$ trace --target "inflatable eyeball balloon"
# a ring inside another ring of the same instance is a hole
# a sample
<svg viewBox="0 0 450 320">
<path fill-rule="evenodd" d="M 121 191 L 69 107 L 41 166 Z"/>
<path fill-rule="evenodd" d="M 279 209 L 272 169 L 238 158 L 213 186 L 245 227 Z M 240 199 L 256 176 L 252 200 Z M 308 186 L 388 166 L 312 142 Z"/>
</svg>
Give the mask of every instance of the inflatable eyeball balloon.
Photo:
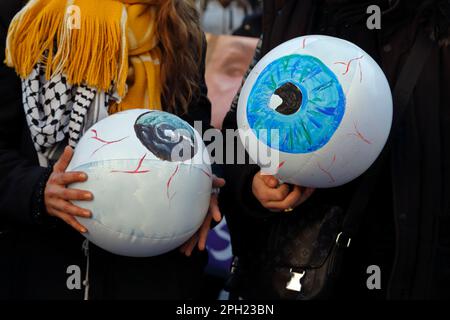
<svg viewBox="0 0 450 320">
<path fill-rule="evenodd" d="M 212 184 L 212 174 L 208 157 L 205 162 L 206 149 L 200 136 L 189 124 L 174 115 L 160 111 L 139 110 L 126 111 L 112 115 L 97 123 L 86 132 L 78 144 L 68 170 L 86 172 L 89 179 L 85 182 L 71 185 L 71 188 L 91 191 L 94 196 L 94 201 L 77 201 L 76 205 L 91 210 L 92 219 L 76 218 L 89 230 L 85 235 L 91 242 L 112 253 L 125 256 L 142 257 L 159 255 L 174 249 L 189 239 L 198 229 L 202 223 L 208 210 Z"/>
<path fill-rule="evenodd" d="M 252 160 L 262 167 L 269 166 L 281 181 L 304 186 L 322 188 L 338 186 L 347 183 L 364 173 L 376 159 L 385 145 L 390 131 L 392 119 L 392 99 L 388 81 L 377 63 L 362 49 L 347 41 L 327 36 L 312 35 L 293 39 L 278 46 L 262 58 L 249 75 L 242 89 L 239 100 L 237 118 L 241 141 L 246 148 Z"/>
</svg>

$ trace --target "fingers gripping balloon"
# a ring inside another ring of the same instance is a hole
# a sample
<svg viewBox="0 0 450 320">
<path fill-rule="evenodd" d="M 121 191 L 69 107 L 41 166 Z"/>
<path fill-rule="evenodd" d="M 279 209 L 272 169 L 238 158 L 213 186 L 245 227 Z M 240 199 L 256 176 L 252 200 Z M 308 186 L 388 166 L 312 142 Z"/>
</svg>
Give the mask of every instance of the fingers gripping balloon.
<svg viewBox="0 0 450 320">
<path fill-rule="evenodd" d="M 291 40 L 275 48 L 260 60 L 248 77 L 241 92 L 238 108 L 238 125 L 241 130 L 240 137 L 251 158 L 262 166 L 261 154 L 271 154 L 272 167 L 276 168 L 276 176 L 284 182 L 313 187 L 331 187 L 340 185 L 350 181 L 362 174 L 375 160 L 383 148 L 389 134 L 392 120 L 392 99 L 390 89 L 385 76 L 380 68 L 370 56 L 357 46 L 347 41 L 327 36 L 307 36 Z"/>
</svg>

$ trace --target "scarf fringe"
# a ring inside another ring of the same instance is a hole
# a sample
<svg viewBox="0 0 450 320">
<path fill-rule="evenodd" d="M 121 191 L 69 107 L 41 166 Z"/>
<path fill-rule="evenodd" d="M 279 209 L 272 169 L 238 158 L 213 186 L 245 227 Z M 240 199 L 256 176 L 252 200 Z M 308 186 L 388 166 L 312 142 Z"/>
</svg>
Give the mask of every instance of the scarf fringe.
<svg viewBox="0 0 450 320">
<path fill-rule="evenodd" d="M 14 68 L 21 78 L 26 78 L 32 71 L 34 66 L 39 62 L 46 67 L 46 79 L 50 80 L 53 76 L 64 74 L 70 84 L 75 85 L 85 84 L 108 93 L 112 86 L 122 98 L 126 92 L 126 81 L 128 66 L 126 31 L 126 11 L 123 5 L 119 4 L 122 9 L 118 18 L 106 19 L 93 14 L 82 14 L 80 21 L 80 29 L 71 29 L 69 25 L 70 16 L 65 7 L 72 2 L 46 0 L 47 1 L 32 1 L 17 14 L 11 23 L 8 34 L 6 53 L 6 64 Z"/>
<path fill-rule="evenodd" d="M 23 78 L 26 78 L 31 72 L 36 64 L 41 58 L 47 49 L 50 53 L 49 59 L 51 57 L 54 47 L 53 40 L 58 30 L 58 26 L 63 19 L 64 8 L 65 6 L 64 2 L 38 1 L 31 1 L 28 5 L 23 8 L 13 19 L 10 25 L 7 39 L 6 58 L 6 64 L 11 67 L 15 68 L 17 73 Z"/>
</svg>

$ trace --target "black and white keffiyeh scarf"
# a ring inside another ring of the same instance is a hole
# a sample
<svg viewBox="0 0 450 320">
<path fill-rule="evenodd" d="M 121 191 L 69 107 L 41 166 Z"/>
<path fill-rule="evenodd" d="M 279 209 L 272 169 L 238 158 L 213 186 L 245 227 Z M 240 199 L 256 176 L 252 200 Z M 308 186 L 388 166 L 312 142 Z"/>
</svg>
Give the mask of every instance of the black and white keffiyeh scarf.
<svg viewBox="0 0 450 320">
<path fill-rule="evenodd" d="M 55 159 L 59 145 L 64 142 L 71 146 L 75 147 L 83 133 L 87 128 L 107 115 L 107 108 L 111 97 L 107 94 L 85 85 L 73 86 L 68 83 L 64 75 L 55 75 L 48 82 L 45 78 L 45 69 L 41 64 L 37 64 L 28 78 L 22 80 L 23 103 L 26 119 L 31 135 L 34 146 L 39 156 L 40 164 L 46 166 L 49 160 Z"/>
</svg>

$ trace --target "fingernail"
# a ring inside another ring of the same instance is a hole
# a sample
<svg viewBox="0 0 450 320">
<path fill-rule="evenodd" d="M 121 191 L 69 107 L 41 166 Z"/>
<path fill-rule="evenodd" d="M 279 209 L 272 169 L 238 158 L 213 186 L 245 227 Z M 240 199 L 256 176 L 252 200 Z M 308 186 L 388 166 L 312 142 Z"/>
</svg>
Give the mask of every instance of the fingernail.
<svg viewBox="0 0 450 320">
<path fill-rule="evenodd" d="M 85 199 L 88 200 L 92 200 L 93 196 L 91 193 L 85 193 L 84 196 Z"/>
<path fill-rule="evenodd" d="M 89 211 L 85 211 L 84 213 L 87 218 L 90 218 L 92 215 L 93 214 Z"/>
<path fill-rule="evenodd" d="M 87 231 L 87 229 L 86 228 L 82 228 L 81 231 L 81 233 L 86 233 Z"/>
<path fill-rule="evenodd" d="M 83 173 L 79 175 L 79 178 L 85 180 L 87 179 L 87 175 L 84 173 Z"/>
</svg>

